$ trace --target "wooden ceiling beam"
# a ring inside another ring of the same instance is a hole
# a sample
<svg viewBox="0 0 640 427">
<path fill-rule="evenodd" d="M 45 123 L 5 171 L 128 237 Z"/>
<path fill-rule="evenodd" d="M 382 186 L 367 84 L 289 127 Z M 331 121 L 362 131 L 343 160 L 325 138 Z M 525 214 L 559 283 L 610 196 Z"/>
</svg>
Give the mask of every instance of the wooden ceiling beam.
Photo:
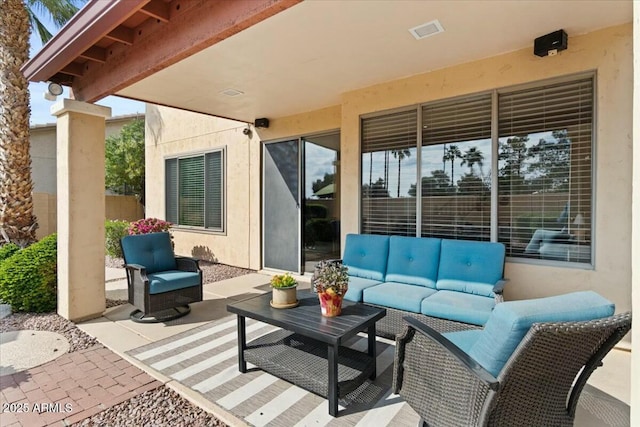
<svg viewBox="0 0 640 427">
<path fill-rule="evenodd" d="M 84 71 L 84 65 L 76 62 L 72 62 L 63 68 L 60 72 L 63 73 L 74 76 L 80 77 L 82 76 Z"/>
<path fill-rule="evenodd" d="M 140 9 L 139 12 L 148 15 L 148 16 L 166 23 L 169 22 L 170 15 L 169 12 L 169 6 L 161 0 L 153 0 L 147 4 Z"/>
<path fill-rule="evenodd" d="M 125 27 L 121 25 L 116 28 L 104 37 L 106 38 L 130 46 L 133 44 L 134 36 L 134 30 L 130 28 Z"/>
<path fill-rule="evenodd" d="M 114 44 L 113 48 L 108 48 L 108 62 L 101 64 L 85 64 L 84 76 L 74 78 L 73 89 L 75 99 L 86 102 L 94 102 L 106 96 L 115 94 L 119 91 L 192 55 L 297 4 L 303 0 L 235 0 L 233 1 L 203 1 L 183 2 L 179 9 L 172 1 L 171 19 L 167 24 L 159 23 L 149 19 L 134 31 L 134 44 L 130 46 Z"/>
<path fill-rule="evenodd" d="M 83 53 L 79 55 L 80 58 L 100 63 L 105 63 L 107 56 L 106 49 L 96 46 L 92 46 Z"/>
<path fill-rule="evenodd" d="M 72 86 L 75 77 L 68 74 L 60 72 L 59 72 L 50 78 L 50 82 L 51 81 L 67 86 Z"/>
</svg>

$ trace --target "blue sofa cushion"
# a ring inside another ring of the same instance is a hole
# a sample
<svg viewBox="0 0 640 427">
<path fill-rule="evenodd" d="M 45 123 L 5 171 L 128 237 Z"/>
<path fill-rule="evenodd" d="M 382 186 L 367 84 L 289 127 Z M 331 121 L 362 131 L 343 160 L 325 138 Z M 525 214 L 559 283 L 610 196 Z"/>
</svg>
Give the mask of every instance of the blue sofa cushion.
<svg viewBox="0 0 640 427">
<path fill-rule="evenodd" d="M 535 299 L 505 302 L 496 305 L 480 336 L 467 353 L 493 375 L 497 376 L 528 331 L 533 323 L 546 322 L 584 321 L 608 317 L 614 314 L 615 308 L 614 304 L 593 291 L 581 291 L 557 296 Z"/>
<path fill-rule="evenodd" d="M 387 259 L 389 251 L 389 237 L 380 235 L 352 234 L 348 234 L 346 237 L 345 249 L 343 259 L 343 263 L 348 269 L 348 275 L 361 278 L 375 280 L 383 282 L 386 272 Z"/>
<path fill-rule="evenodd" d="M 197 272 L 190 272 L 175 270 L 170 270 L 147 275 L 150 283 L 150 289 L 149 294 L 157 294 L 177 290 L 200 285 L 200 274 Z"/>
<path fill-rule="evenodd" d="M 426 288 L 422 286 L 400 283 L 386 282 L 363 290 L 363 302 L 397 309 L 411 312 L 420 313 L 421 303 L 423 299 L 437 292 L 435 289 Z"/>
<path fill-rule="evenodd" d="M 500 243 L 457 240 L 442 240 L 440 261 L 436 286 L 437 290 L 447 290 L 471 293 L 488 297 L 494 297 L 493 287 L 503 276 L 505 253 L 504 245 Z"/>
<path fill-rule="evenodd" d="M 440 259 L 440 253 L 441 239 L 431 238 L 423 238 L 396 236 L 391 236 L 389 240 L 389 253 L 385 281 L 390 282 L 396 282 L 435 288 L 438 274 L 438 267 Z"/>
<path fill-rule="evenodd" d="M 163 232 L 138 235 L 134 235 L 124 236 L 121 240 L 124 257 L 127 264 L 139 264 L 146 268 L 147 274 L 151 274 L 161 271 L 176 270 L 177 266 L 174 255 L 169 233 Z"/>
<path fill-rule="evenodd" d="M 442 335 L 463 351 L 468 354 L 471 348 L 476 342 L 479 338 L 483 330 L 475 330 L 467 330 L 452 332 L 443 333 Z"/>
<path fill-rule="evenodd" d="M 381 284 L 383 282 L 379 281 L 357 277 L 349 276 L 348 290 L 344 296 L 344 299 L 351 301 L 358 302 L 363 302 L 363 293 L 364 289 Z"/>
<path fill-rule="evenodd" d="M 494 298 L 452 291 L 439 291 L 423 300 L 421 304 L 421 313 L 425 315 L 471 324 L 482 326 L 487 322 L 495 304 Z"/>
</svg>

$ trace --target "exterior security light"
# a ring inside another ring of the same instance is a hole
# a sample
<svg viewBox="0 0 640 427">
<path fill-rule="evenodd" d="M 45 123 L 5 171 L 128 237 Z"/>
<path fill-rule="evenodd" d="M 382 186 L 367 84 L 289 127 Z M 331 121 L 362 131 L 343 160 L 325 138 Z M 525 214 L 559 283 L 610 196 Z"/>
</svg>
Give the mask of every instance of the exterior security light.
<svg viewBox="0 0 640 427">
<path fill-rule="evenodd" d="M 58 96 L 62 94 L 63 92 L 63 88 L 60 84 L 53 82 L 49 82 L 48 87 L 48 93 L 54 96 Z"/>
</svg>

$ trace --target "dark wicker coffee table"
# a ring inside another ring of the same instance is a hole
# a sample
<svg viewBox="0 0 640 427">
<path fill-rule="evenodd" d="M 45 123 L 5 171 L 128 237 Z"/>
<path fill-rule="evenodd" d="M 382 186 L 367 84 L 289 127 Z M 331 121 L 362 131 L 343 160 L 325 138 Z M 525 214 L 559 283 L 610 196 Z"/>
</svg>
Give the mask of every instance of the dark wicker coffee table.
<svg viewBox="0 0 640 427">
<path fill-rule="evenodd" d="M 353 391 L 367 379 L 374 379 L 376 375 L 376 344 L 375 323 L 386 315 L 386 309 L 344 301 L 341 315 L 334 318 L 322 317 L 317 295 L 307 290 L 298 290 L 299 306 L 288 309 L 275 309 L 270 306 L 271 293 L 227 305 L 227 311 L 237 314 L 239 370 L 247 373 L 247 361 L 263 370 L 328 399 L 330 416 L 338 416 L 338 399 Z M 283 328 L 246 343 L 245 321 L 247 317 Z M 366 329 L 368 336 L 368 348 L 366 353 L 342 346 L 346 340 Z"/>
</svg>

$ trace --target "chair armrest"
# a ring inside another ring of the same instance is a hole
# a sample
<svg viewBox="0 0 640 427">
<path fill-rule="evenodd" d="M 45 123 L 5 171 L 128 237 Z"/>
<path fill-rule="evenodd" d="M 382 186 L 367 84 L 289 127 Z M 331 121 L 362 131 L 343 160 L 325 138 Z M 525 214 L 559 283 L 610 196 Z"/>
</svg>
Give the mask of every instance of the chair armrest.
<svg viewBox="0 0 640 427">
<path fill-rule="evenodd" d="M 493 292 L 498 295 L 502 295 L 504 287 L 509 280 L 510 279 L 502 279 L 497 281 L 493 288 Z"/>
<path fill-rule="evenodd" d="M 491 408 L 500 384 L 495 378 L 464 352 L 435 330 L 412 318 L 404 317 L 406 324 L 404 332 L 396 336 L 396 346 L 392 390 L 403 398 L 420 416 L 427 425 L 486 425 L 484 418 L 488 408 Z"/>
<path fill-rule="evenodd" d="M 149 281 L 147 275 L 146 267 L 136 264 L 125 264 L 124 266 L 126 270 L 127 276 L 128 285 L 130 289 L 133 288 L 138 289 L 138 292 L 148 292 Z"/>
<path fill-rule="evenodd" d="M 469 370 L 477 379 L 483 383 L 490 389 L 494 391 L 498 389 L 499 383 L 497 379 L 468 355 L 446 338 L 440 333 L 416 319 L 411 317 L 406 316 L 402 319 L 407 323 L 409 328 L 413 329 L 437 344 L 445 351 L 455 358 L 460 364 Z M 398 336 L 397 341 L 401 340 L 403 336 Z"/>
<path fill-rule="evenodd" d="M 139 271 L 144 274 L 146 275 L 146 269 L 144 266 L 137 264 L 124 264 L 124 268 L 130 271 Z"/>
<path fill-rule="evenodd" d="M 177 265 L 177 269 L 182 271 L 197 272 L 201 270 L 199 266 L 199 259 L 187 257 L 180 256 L 176 256 L 175 258 Z"/>
</svg>

